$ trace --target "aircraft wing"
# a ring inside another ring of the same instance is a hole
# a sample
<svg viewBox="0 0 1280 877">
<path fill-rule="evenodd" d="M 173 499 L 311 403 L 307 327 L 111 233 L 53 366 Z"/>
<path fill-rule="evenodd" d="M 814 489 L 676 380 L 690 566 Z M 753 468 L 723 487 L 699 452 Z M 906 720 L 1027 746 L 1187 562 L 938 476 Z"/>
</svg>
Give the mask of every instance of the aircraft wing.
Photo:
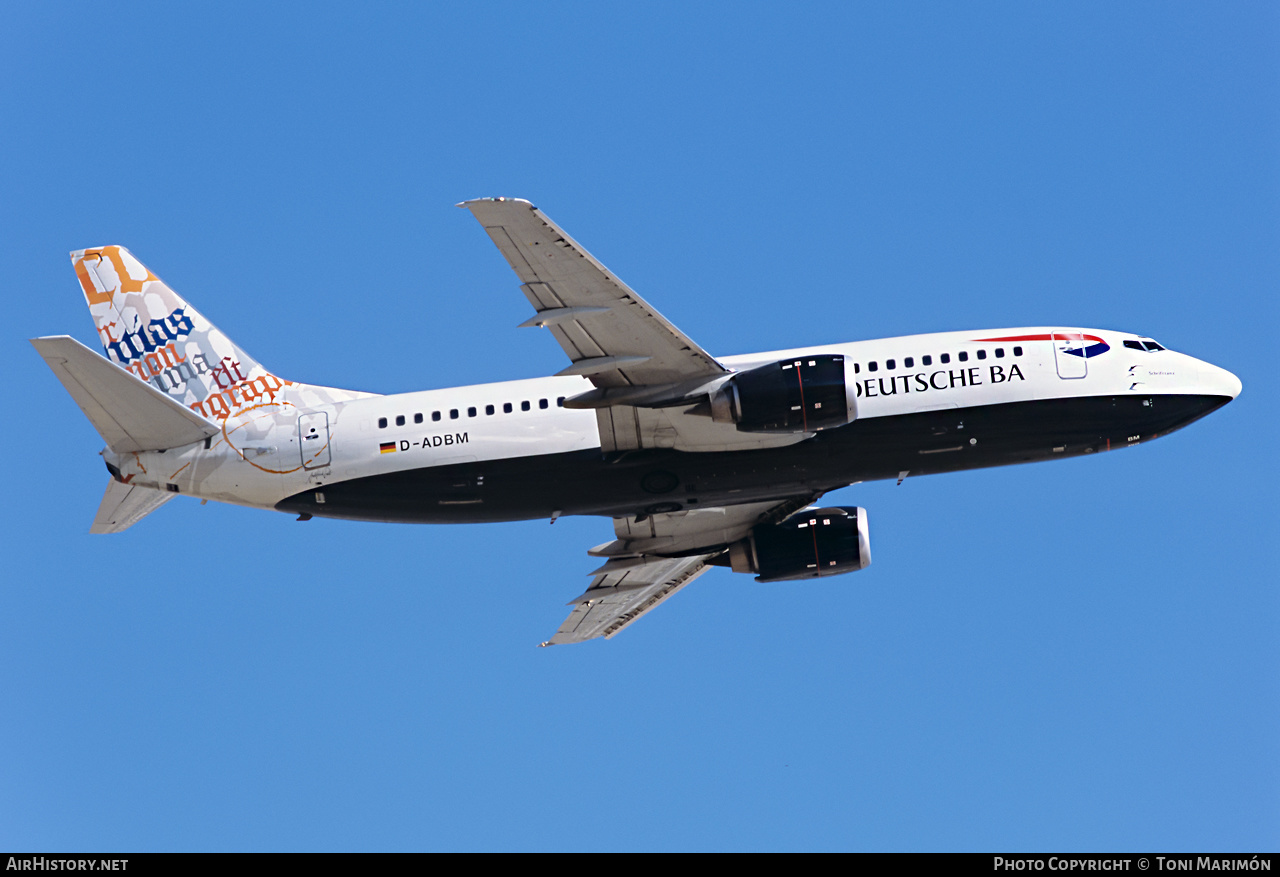
<svg viewBox="0 0 1280 877">
<path fill-rule="evenodd" d="M 575 643 L 602 636 L 611 637 L 709 569 L 704 555 L 674 558 L 643 558 L 640 564 L 631 568 L 598 575 L 584 594 L 569 603 L 575 607 L 553 637 L 541 645 L 553 645 Z"/>
<path fill-rule="evenodd" d="M 760 523 L 781 520 L 817 499 L 812 495 L 785 500 L 649 515 L 640 519 L 614 518 L 616 540 L 591 549 L 590 554 L 609 558 L 594 574 L 590 587 L 567 604 L 574 608 L 551 639 L 542 646 L 575 643 L 599 637 L 610 638 L 654 608 L 709 569 L 710 561 Z"/>
<path fill-rule="evenodd" d="M 523 326 L 546 326 L 573 362 L 560 375 L 586 375 L 600 389 L 707 382 L 729 371 L 666 319 L 526 200 L 497 198 L 461 202 L 477 218 L 522 281 L 521 288 L 538 313 Z"/>
</svg>

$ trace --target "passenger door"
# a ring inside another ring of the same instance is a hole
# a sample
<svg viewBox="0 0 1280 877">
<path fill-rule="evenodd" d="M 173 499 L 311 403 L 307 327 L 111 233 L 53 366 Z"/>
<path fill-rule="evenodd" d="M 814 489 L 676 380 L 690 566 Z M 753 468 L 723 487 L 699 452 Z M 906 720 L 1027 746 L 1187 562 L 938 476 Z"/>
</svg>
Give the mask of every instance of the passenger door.
<svg viewBox="0 0 1280 877">
<path fill-rule="evenodd" d="M 1060 331 L 1051 334 L 1057 372 L 1061 379 L 1080 379 L 1087 377 L 1087 359 L 1085 350 L 1087 343 L 1081 332 Z"/>
<path fill-rule="evenodd" d="M 323 411 L 303 414 L 298 418 L 299 441 L 302 465 L 307 470 L 326 468 L 331 462 L 330 439 L 328 413 Z"/>
</svg>

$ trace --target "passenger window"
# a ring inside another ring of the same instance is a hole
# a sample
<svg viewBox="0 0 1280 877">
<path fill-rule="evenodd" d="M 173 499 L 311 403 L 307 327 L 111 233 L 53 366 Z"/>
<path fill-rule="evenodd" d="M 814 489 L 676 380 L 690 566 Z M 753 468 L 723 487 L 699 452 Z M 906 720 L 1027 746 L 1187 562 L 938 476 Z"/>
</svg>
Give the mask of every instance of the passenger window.
<svg viewBox="0 0 1280 877">
<path fill-rule="evenodd" d="M 940 355 L 940 364 L 946 364 L 950 362 L 950 353 L 944 353 Z"/>
<path fill-rule="evenodd" d="M 1013 353 L 1015 357 L 1019 357 L 1023 355 L 1023 350 L 1021 346 L 1015 346 L 1013 349 Z"/>
<path fill-rule="evenodd" d="M 868 369 L 870 372 L 874 372 L 878 371 L 878 364 L 875 360 L 868 363 Z"/>
<path fill-rule="evenodd" d="M 450 415 L 450 419 L 459 419 L 459 409 L 451 409 L 449 413 Z"/>
<path fill-rule="evenodd" d="M 557 407 L 563 407 L 564 403 L 566 397 L 557 397 Z"/>
<path fill-rule="evenodd" d="M 994 352 L 996 358 L 1004 358 L 1005 352 L 1003 348 L 996 348 Z"/>
<path fill-rule="evenodd" d="M 419 424 L 423 423 L 424 418 L 422 413 L 415 413 L 414 418 L 414 423 Z"/>
<path fill-rule="evenodd" d="M 931 355 L 923 355 L 922 358 L 922 366 L 930 366 L 932 363 L 932 359 Z"/>
<path fill-rule="evenodd" d="M 395 420 L 396 426 L 404 426 L 406 421 L 405 416 L 403 415 L 398 415 Z"/>
<path fill-rule="evenodd" d="M 503 404 L 503 413 L 512 413 L 513 409 L 512 403 L 508 402 Z"/>
<path fill-rule="evenodd" d="M 987 353 L 985 349 L 979 349 L 977 352 L 977 359 L 981 360 L 985 360 L 987 357 Z"/>
<path fill-rule="evenodd" d="M 531 403 L 527 400 L 521 402 L 521 411 L 528 412 L 531 408 Z"/>
<path fill-rule="evenodd" d="M 960 362 L 964 362 L 968 360 L 968 355 L 967 351 L 960 351 L 958 354 L 958 359 Z"/>
<path fill-rule="evenodd" d="M 856 361 L 853 365 L 853 370 L 855 374 L 861 373 L 860 372 L 860 366 Z"/>
<path fill-rule="evenodd" d="M 548 409 L 548 400 L 544 398 L 539 400 L 539 409 Z"/>
<path fill-rule="evenodd" d="M 886 361 L 886 370 L 894 370 L 896 367 L 896 362 L 893 358 Z"/>
<path fill-rule="evenodd" d="M 495 414 L 495 406 L 491 404 L 485 406 L 485 411 L 486 415 L 491 415 Z"/>
<path fill-rule="evenodd" d="M 909 368 L 914 367 L 914 357 L 906 357 L 904 360 L 904 367 Z"/>
<path fill-rule="evenodd" d="M 441 411 L 432 411 L 432 421 L 441 421 Z"/>
<path fill-rule="evenodd" d="M 476 417 L 478 412 L 476 407 L 468 407 L 467 412 L 468 417 Z"/>
<path fill-rule="evenodd" d="M 387 418 L 383 417 L 378 419 L 378 428 L 382 429 L 387 428 L 388 424 Z"/>
</svg>

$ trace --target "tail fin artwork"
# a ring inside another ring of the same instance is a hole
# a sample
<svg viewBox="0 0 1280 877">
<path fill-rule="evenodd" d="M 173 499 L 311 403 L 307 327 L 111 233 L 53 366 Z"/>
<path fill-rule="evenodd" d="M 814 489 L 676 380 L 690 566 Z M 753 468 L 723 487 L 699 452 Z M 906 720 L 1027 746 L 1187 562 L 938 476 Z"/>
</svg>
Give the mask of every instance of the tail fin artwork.
<svg viewBox="0 0 1280 877">
<path fill-rule="evenodd" d="M 271 400 L 286 383 L 267 371 L 143 265 L 123 246 L 108 246 L 72 252 L 71 258 L 107 357 L 169 397 L 209 419 L 221 421 L 258 399 Z"/>
<path fill-rule="evenodd" d="M 203 486 L 215 483 L 218 473 L 252 471 L 231 477 L 231 482 L 263 484 L 257 473 L 269 478 L 303 470 L 317 473 L 330 458 L 329 444 L 337 428 L 325 430 L 326 439 L 296 456 L 275 452 L 297 438 L 303 418 L 321 416 L 329 424 L 331 405 L 373 395 L 281 380 L 245 352 L 121 246 L 106 246 L 72 252 L 71 260 L 106 355 L 105 359 L 67 335 L 31 339 L 34 346 L 109 446 L 103 454 L 114 479 L 105 493 L 91 532 L 108 533 L 124 530 L 171 498 L 179 490 L 177 473 L 186 471 L 184 491 L 193 487 L 197 469 Z M 145 464 L 174 449 L 186 449 L 162 459 L 171 462 L 188 453 L 164 479 Z"/>
</svg>

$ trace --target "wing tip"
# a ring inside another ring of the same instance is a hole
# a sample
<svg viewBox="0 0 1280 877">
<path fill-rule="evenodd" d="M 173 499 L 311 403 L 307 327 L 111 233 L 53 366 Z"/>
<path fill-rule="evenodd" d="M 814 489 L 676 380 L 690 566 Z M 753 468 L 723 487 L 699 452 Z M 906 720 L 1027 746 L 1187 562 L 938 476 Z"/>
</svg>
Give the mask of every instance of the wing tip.
<svg viewBox="0 0 1280 877">
<path fill-rule="evenodd" d="M 497 203 L 509 203 L 524 206 L 530 209 L 536 209 L 535 205 L 526 199 L 501 196 L 485 197 L 465 200 L 457 203 L 456 207 L 467 209 L 472 209 L 474 205 Z"/>
</svg>

